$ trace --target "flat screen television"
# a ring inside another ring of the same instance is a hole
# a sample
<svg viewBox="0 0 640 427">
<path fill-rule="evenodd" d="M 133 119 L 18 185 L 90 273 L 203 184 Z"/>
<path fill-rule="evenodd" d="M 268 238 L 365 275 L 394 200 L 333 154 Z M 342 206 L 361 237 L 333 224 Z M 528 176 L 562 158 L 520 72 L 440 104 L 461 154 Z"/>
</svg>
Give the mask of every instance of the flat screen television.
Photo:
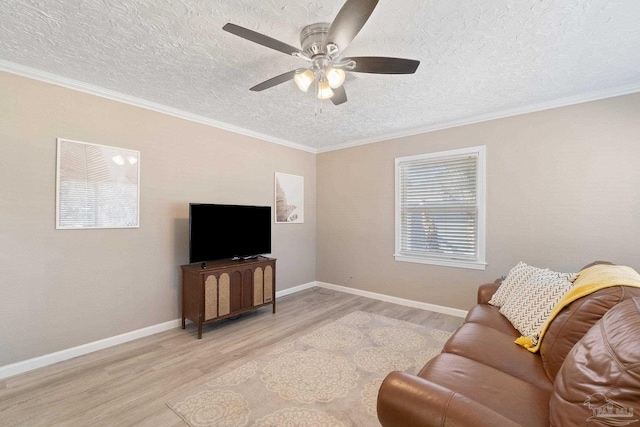
<svg viewBox="0 0 640 427">
<path fill-rule="evenodd" d="M 189 242 L 189 262 L 194 263 L 233 258 L 247 258 L 271 253 L 271 206 L 251 206 L 190 203 Z"/>
</svg>

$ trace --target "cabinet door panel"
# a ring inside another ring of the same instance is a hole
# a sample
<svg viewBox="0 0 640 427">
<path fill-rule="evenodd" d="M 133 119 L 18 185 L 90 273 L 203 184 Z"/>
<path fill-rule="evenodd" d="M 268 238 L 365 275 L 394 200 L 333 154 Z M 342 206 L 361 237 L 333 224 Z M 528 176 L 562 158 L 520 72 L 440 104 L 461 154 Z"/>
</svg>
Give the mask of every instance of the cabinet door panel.
<svg viewBox="0 0 640 427">
<path fill-rule="evenodd" d="M 273 270 L 271 266 L 266 266 L 264 274 L 264 303 L 271 302 L 273 297 Z"/>
<path fill-rule="evenodd" d="M 218 283 L 217 279 L 215 275 L 211 274 L 206 278 L 205 285 L 205 313 L 204 320 L 206 321 L 217 317 L 218 306 L 218 295 L 217 297 L 218 289 Z"/>
<path fill-rule="evenodd" d="M 231 296 L 230 298 L 230 277 L 228 273 L 224 273 L 220 275 L 219 284 L 219 315 L 222 316 L 230 313 L 231 310 L 230 305 Z"/>
<path fill-rule="evenodd" d="M 231 313 L 238 311 L 242 309 L 242 294 L 243 276 L 240 271 L 234 271 L 231 275 L 230 303 Z"/>
<path fill-rule="evenodd" d="M 264 300 L 263 293 L 263 270 L 261 267 L 257 267 L 254 272 L 254 276 L 253 289 L 254 300 L 253 305 L 256 306 L 263 304 Z"/>
<path fill-rule="evenodd" d="M 245 270 L 243 275 L 242 292 L 242 308 L 248 308 L 253 306 L 252 301 L 253 303 L 253 271 L 249 269 Z"/>
</svg>

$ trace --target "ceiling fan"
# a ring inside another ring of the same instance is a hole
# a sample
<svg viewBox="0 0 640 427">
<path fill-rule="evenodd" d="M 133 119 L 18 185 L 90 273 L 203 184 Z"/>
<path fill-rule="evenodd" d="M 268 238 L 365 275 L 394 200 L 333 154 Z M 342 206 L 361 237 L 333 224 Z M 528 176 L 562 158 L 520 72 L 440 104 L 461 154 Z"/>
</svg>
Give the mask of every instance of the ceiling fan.
<svg viewBox="0 0 640 427">
<path fill-rule="evenodd" d="M 292 70 L 263 82 L 251 88 L 252 91 L 262 91 L 293 79 L 299 89 L 306 93 L 315 82 L 315 94 L 320 99 L 330 99 L 336 105 L 346 102 L 347 98 L 343 85 L 347 72 L 382 74 L 411 74 L 415 72 L 420 62 L 416 60 L 400 58 L 363 56 L 364 57 L 342 57 L 342 53 L 362 28 L 376 7 L 378 0 L 347 0 L 332 23 L 314 23 L 303 28 L 300 35 L 302 50 L 265 35 L 231 23 L 224 25 L 223 30 L 258 44 L 302 59 L 310 63 L 309 67 Z"/>
</svg>

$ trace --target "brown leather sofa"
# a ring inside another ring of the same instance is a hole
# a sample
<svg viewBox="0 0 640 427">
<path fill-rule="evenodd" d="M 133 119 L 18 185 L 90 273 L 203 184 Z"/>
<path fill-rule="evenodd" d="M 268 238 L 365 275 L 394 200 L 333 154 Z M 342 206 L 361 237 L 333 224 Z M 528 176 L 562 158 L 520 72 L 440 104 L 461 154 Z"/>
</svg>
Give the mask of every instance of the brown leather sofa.
<svg viewBox="0 0 640 427">
<path fill-rule="evenodd" d="M 395 371 L 386 377 L 379 391 L 377 407 L 379 421 L 385 427 L 436 426 L 550 426 L 610 425 L 595 417 L 597 411 L 616 410 L 624 412 L 631 421 L 640 419 L 640 297 L 640 288 L 621 286 L 605 288 L 575 301 L 567 306 L 554 318 L 542 340 L 539 353 L 533 353 L 513 343 L 519 334 L 497 308 L 487 304 L 499 283 L 481 285 L 478 292 L 478 304 L 469 311 L 464 323 L 450 338 L 439 355 L 429 361 L 417 375 Z"/>
</svg>

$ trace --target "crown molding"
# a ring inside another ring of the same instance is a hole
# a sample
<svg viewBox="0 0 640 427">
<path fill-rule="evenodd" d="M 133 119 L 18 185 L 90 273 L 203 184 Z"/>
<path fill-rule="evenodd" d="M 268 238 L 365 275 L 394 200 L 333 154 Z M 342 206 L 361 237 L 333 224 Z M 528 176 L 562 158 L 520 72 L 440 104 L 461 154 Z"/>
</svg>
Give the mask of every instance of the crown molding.
<svg viewBox="0 0 640 427">
<path fill-rule="evenodd" d="M 212 119 L 167 106 L 117 92 L 79 81 L 0 59 L 0 71 L 6 72 L 37 80 L 108 99 L 213 127 L 314 154 L 329 152 L 400 138 L 483 122 L 573 105 L 631 94 L 640 92 L 640 84 L 633 84 L 600 91 L 596 91 L 546 102 L 469 117 L 393 133 L 384 134 L 373 138 L 367 138 L 322 148 L 314 148 Z"/>
<path fill-rule="evenodd" d="M 317 154 L 334 151 L 400 138 L 422 134 L 467 125 L 536 112 L 594 101 L 626 95 L 640 92 L 640 84 L 632 84 L 611 89 L 596 91 L 546 102 L 529 105 L 470 117 L 451 121 L 438 123 L 405 131 L 387 134 L 372 138 L 367 138 L 347 143 L 333 145 L 316 150 Z"/>
<path fill-rule="evenodd" d="M 0 59 L 0 71 L 7 72 L 51 84 L 78 91 L 149 110 L 228 131 L 259 139 L 265 141 L 308 152 L 314 154 L 318 154 L 316 149 L 279 138 L 240 127 L 222 122 L 150 101 L 144 99 L 131 96 L 90 84 L 79 81 Z"/>
</svg>

